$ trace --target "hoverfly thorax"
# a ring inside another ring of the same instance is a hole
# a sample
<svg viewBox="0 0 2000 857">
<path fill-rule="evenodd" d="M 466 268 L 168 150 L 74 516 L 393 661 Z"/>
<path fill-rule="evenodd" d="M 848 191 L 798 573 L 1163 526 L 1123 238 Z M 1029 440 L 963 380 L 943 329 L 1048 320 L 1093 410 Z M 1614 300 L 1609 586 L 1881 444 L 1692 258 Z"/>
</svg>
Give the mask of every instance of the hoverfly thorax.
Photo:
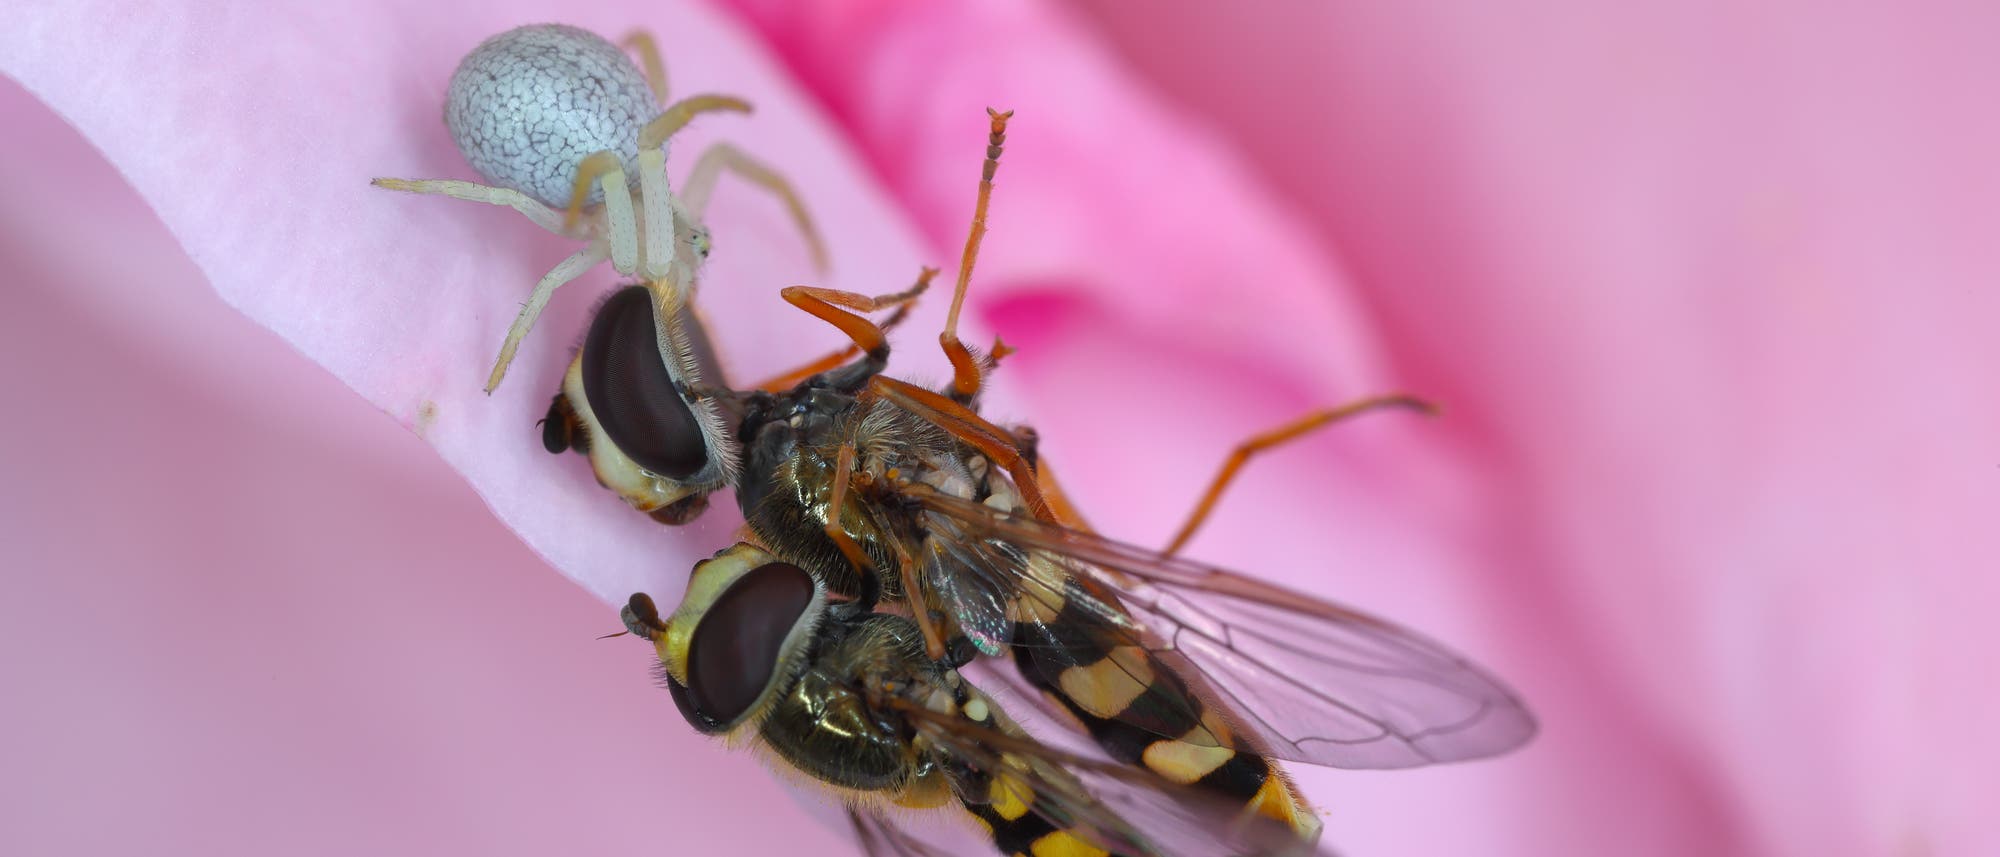
<svg viewBox="0 0 2000 857">
<path fill-rule="evenodd" d="M 574 449 L 588 455 L 597 479 L 636 508 L 667 524 L 685 524 L 706 508 L 708 494 L 732 481 L 737 455 L 717 402 L 706 394 L 702 379 L 718 375 L 704 330 L 686 304 L 681 289 L 633 284 L 612 293 L 599 307 L 543 423 L 543 444 L 552 454 Z"/>
<path fill-rule="evenodd" d="M 894 580 L 871 580 L 842 554 L 824 531 L 825 523 L 835 515 L 879 569 L 893 567 L 894 555 L 880 521 L 858 502 L 836 512 L 830 508 L 831 491 L 839 466 L 837 450 L 840 439 L 853 438 L 869 407 L 858 402 L 852 389 L 868 379 L 858 371 L 829 374 L 778 396 L 761 397 L 747 408 L 739 429 L 744 444 L 742 473 L 737 486 L 737 498 L 749 527 L 778 553 L 806 566 L 836 594 L 851 595 L 868 586 L 881 585 L 887 598 L 901 597 Z M 850 478 L 868 469 L 868 460 L 850 466 Z M 859 480 L 849 484 L 860 491 Z"/>
</svg>

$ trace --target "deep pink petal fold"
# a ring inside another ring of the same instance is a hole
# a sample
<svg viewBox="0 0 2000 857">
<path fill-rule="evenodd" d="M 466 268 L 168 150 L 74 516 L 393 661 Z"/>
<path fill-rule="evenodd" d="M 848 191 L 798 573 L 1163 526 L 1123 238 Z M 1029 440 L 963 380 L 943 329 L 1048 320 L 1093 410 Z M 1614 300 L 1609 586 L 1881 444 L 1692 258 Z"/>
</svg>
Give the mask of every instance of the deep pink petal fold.
<svg viewBox="0 0 2000 857">
<path fill-rule="evenodd" d="M 1633 701 L 1683 751 L 1737 852 L 1781 855 L 2000 854 L 1987 808 L 2000 787 L 2000 685 L 1992 681 L 2000 560 L 1996 319 L 2000 319 L 2000 114 L 1993 110 L 2000 8 L 1989 4 L 1607 4 L 1556 0 L 1498 5 L 1284 4 L 1262 15 L 1214 16 L 1205 3 L 1090 4 L 1126 58 L 1230 135 L 1347 255 L 1398 361 L 1422 387 L 1458 401 L 1491 458 L 1499 517 L 1536 588 L 1555 596 L 1616 697 Z M 1569 825 L 1571 807 L 1545 807 L 1549 823 Z"/>
<path fill-rule="evenodd" d="M 974 310 L 1021 351 L 1002 369 L 1003 407 L 1016 406 L 1043 430 L 1045 448 L 1093 521 L 1112 534 L 1143 542 L 1165 542 L 1231 445 L 1308 410 L 1399 387 L 1341 266 L 1338 249 L 1315 238 L 1218 137 L 1174 112 L 1069 18 L 1044 4 L 794 3 L 749 1 L 731 4 L 827 106 L 942 255 L 962 241 L 977 161 L 965 146 L 986 124 L 974 105 L 1015 110 L 972 299 Z M 1387 595 L 1391 614 L 1447 624 L 1448 636 L 1483 622 L 1477 578 L 1484 574 L 1449 534 L 1472 499 L 1453 451 L 1436 446 L 1419 419 L 1380 415 L 1314 438 L 1250 468 L 1194 547 L 1197 554 L 1285 581 L 1363 599 Z M 1300 564 L 1338 543 L 1340 555 Z"/>
<path fill-rule="evenodd" d="M 1363 842 L 1418 851 L 1518 850 L 1527 853 L 1865 853 L 1932 848 L 1968 853 L 1967 802 L 1994 759 L 1995 697 L 1976 680 L 1981 636 L 1956 597 L 1992 591 L 1968 570 L 1995 566 L 1995 545 L 1974 520 L 1996 508 L 1991 485 L 1964 478 L 1995 432 L 1979 325 L 1994 316 L 1994 225 L 1993 113 L 1977 106 L 1996 71 L 1968 39 L 1993 23 L 1969 11 L 1888 18 L 1767 4 L 1736 11 L 1543 4 L 1460 15 L 1418 6 L 1302 6 L 1218 17 L 1208 5 L 1104 4 L 1103 18 L 1157 79 L 1227 125 L 1359 277 L 1337 294 L 1385 313 L 1387 350 L 1418 388 L 1455 406 L 1442 428 L 1471 459 L 1470 525 L 1426 532 L 1471 543 L 1503 574 L 1534 674 L 1524 679 L 1550 727 L 1532 756 L 1533 785 L 1499 773 L 1468 790 L 1372 781 L 1340 795 L 1362 805 Z M 1215 146 L 1191 124 L 1130 122 L 1135 85 L 1088 31 L 1044 5 L 952 6 L 888 1 L 813 6 L 746 0 L 734 4 L 826 99 L 933 235 L 949 236 L 948 184 L 927 177 L 951 156 L 921 121 L 936 91 L 965 92 L 1008 105 L 1057 100 L 1060 122 L 1088 141 L 1062 154 Z M 1229 221 L 1231 208 L 1132 208 L 1115 220 L 1072 224 L 1092 241 L 1022 250 L 1026 257 L 1094 253 L 1140 270 L 1124 234 L 1177 235 L 1176 224 Z M 1165 171 L 1144 154 L 1077 159 L 1052 197 L 1073 201 L 1201 170 Z M 1150 279 L 1075 284 L 1116 294 L 1124 320 L 1202 331 L 1203 312 L 1146 301 Z M 1916 438 L 1939 437 L 1904 470 L 1883 464 Z M 1923 499 L 1898 515 L 1881 514 L 1884 495 Z M 1060 390 L 1074 362 L 1035 381 Z M 1186 252 L 1189 241 L 1161 240 L 1154 257 Z"/>
</svg>

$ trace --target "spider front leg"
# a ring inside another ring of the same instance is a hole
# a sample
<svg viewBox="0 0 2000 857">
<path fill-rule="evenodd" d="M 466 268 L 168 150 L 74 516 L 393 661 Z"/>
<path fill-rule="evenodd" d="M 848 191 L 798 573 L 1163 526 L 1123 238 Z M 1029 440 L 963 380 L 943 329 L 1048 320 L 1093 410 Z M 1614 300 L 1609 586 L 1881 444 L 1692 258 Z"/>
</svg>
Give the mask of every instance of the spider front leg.
<svg viewBox="0 0 2000 857">
<path fill-rule="evenodd" d="M 630 275 L 638 269 L 638 226 L 626 177 L 616 153 L 601 151 L 586 157 L 579 163 L 570 204 L 560 226 L 562 234 L 577 234 L 583 205 L 594 185 L 602 193 L 600 235 L 591 238 L 585 248 L 557 265 L 539 281 L 507 333 L 484 391 L 490 394 L 500 385 L 523 339 L 533 327 L 556 289 L 577 278 L 608 257 L 620 273 Z"/>
<path fill-rule="evenodd" d="M 520 191 L 457 180 L 415 180 L 391 178 L 371 179 L 371 185 L 389 190 L 426 195 L 439 195 L 462 200 L 509 207 L 524 215 L 538 226 L 552 233 L 568 237 L 580 237 L 571 229 L 566 227 L 563 213 L 549 207 Z"/>
<path fill-rule="evenodd" d="M 665 143 L 700 113 L 726 111 L 750 113 L 751 105 L 739 98 L 713 94 L 692 96 L 672 104 L 640 131 L 637 162 L 642 208 L 646 227 L 643 246 L 645 254 L 637 274 L 649 280 L 667 279 L 677 258 L 676 248 L 685 244 L 683 230 L 695 219 L 680 215 L 680 205 L 672 195 L 665 170 Z M 692 276 L 683 277 L 683 285 L 692 282 Z"/>
<path fill-rule="evenodd" d="M 490 395 L 499 386 L 524 336 L 533 326 L 556 288 L 575 279 L 607 258 L 607 246 L 602 240 L 593 240 L 586 248 L 567 258 L 542 277 L 523 306 L 504 340 L 495 364 L 491 370 L 484 391 Z"/>
<path fill-rule="evenodd" d="M 681 201 L 691 222 L 701 223 L 717 183 L 723 173 L 728 172 L 774 195 L 784 205 L 807 244 L 816 272 L 825 274 L 829 266 L 827 250 L 821 235 L 793 185 L 778 172 L 729 143 L 717 143 L 702 152 L 688 176 Z"/>
</svg>

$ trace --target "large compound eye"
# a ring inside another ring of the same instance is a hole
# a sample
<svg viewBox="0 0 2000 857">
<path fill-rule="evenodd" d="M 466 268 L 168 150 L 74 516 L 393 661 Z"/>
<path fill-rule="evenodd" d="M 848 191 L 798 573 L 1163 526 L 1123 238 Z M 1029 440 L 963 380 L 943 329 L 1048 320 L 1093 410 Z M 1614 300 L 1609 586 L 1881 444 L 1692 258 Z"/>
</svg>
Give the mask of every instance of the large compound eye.
<svg viewBox="0 0 2000 857">
<path fill-rule="evenodd" d="M 788 640 L 805 617 L 815 598 L 814 582 L 807 572 L 794 565 L 775 561 L 753 569 L 731 584 L 703 614 L 688 644 L 687 702 L 699 719 L 689 717 L 697 727 L 711 730 L 738 722 L 764 694 L 778 673 Z"/>
<path fill-rule="evenodd" d="M 684 480 L 700 472 L 707 465 L 708 451 L 701 427 L 682 398 L 661 352 L 651 296 L 644 286 L 631 286 L 611 295 L 595 318 L 583 347 L 581 374 L 586 398 L 601 427 L 618 448 L 645 470 L 671 479 Z"/>
</svg>

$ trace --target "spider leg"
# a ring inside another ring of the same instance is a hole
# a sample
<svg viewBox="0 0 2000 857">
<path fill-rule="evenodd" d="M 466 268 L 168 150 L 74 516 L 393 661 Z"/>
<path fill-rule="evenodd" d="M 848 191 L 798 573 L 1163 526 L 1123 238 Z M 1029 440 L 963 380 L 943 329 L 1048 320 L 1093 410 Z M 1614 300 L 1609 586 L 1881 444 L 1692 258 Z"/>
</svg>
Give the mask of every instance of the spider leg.
<svg viewBox="0 0 2000 857">
<path fill-rule="evenodd" d="M 643 29 L 632 29 L 620 43 L 636 54 L 645 73 L 649 88 L 658 102 L 664 104 L 668 96 L 668 80 L 663 62 L 655 40 L 650 31 Z"/>
<path fill-rule="evenodd" d="M 701 222 L 718 180 L 724 172 L 731 173 L 774 195 L 783 203 L 807 244 L 816 271 L 824 275 L 828 268 L 828 254 L 824 241 L 795 188 L 783 175 L 729 143 L 716 143 L 702 152 L 688 176 L 681 199 L 692 222 Z"/>
<path fill-rule="evenodd" d="M 509 330 L 484 390 L 490 395 L 499 386 L 522 340 L 535 323 L 555 289 L 573 280 L 607 258 L 606 242 L 594 240 L 584 249 L 562 261 L 541 278 Z"/>
<path fill-rule="evenodd" d="M 412 180 L 392 178 L 378 178 L 371 181 L 372 185 L 390 190 L 429 195 L 440 195 L 463 200 L 511 207 L 525 216 L 538 226 L 554 234 L 575 237 L 565 223 L 563 214 L 518 191 L 457 180 Z"/>
<path fill-rule="evenodd" d="M 708 94 L 692 96 L 672 103 L 640 131 L 638 165 L 641 201 L 646 225 L 643 270 L 638 272 L 648 280 L 669 279 L 676 256 L 676 248 L 682 244 L 684 220 L 676 215 L 676 206 L 665 171 L 665 143 L 671 136 L 686 126 L 697 114 L 722 111 L 750 112 L 750 105 L 741 99 L 730 96 Z"/>
<path fill-rule="evenodd" d="M 618 273 L 630 275 L 638 270 L 638 228 L 628 181 L 618 156 L 607 150 L 592 154 L 579 162 L 571 198 L 566 213 L 565 226 L 575 226 L 594 183 L 601 189 L 604 218 L 604 237 L 610 244 L 610 258 Z"/>
</svg>

